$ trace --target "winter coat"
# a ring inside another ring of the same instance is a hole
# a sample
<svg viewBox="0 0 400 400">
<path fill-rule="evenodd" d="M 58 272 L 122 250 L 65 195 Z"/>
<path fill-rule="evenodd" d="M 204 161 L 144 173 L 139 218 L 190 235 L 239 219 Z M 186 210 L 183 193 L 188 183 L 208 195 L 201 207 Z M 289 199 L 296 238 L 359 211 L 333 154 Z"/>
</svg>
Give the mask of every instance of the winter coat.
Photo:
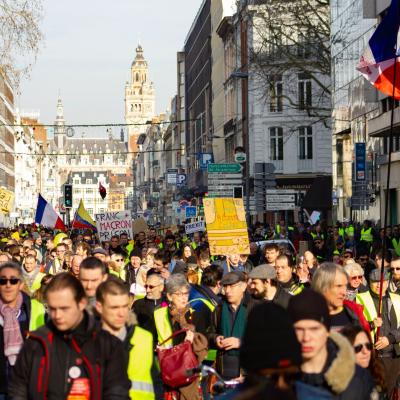
<svg viewBox="0 0 400 400">
<path fill-rule="evenodd" d="M 328 358 L 325 366 L 320 374 L 302 374 L 300 379 L 296 384 L 297 400 L 322 399 L 351 400 L 365 400 L 370 399 L 370 394 L 374 387 L 373 381 L 369 371 L 358 366 L 355 362 L 355 356 L 353 348 L 347 339 L 338 333 L 332 332 L 327 342 L 328 352 Z"/>
<path fill-rule="evenodd" d="M 124 362 L 125 358 L 122 342 L 95 324 L 95 320 L 85 312 L 84 319 L 76 329 L 69 334 L 58 331 L 50 321 L 46 325 L 31 333 L 19 355 L 14 369 L 9 389 L 10 398 L 14 400 L 38 400 L 47 399 L 52 400 L 61 390 L 66 398 L 72 384 L 71 380 L 66 380 L 73 366 L 82 364 L 91 386 L 91 400 L 129 400 L 128 392 L 130 387 Z M 59 360 L 65 360 L 65 362 L 56 362 Z M 82 360 L 78 364 L 77 359 Z M 55 394 L 49 397 L 49 393 Z"/>
<path fill-rule="evenodd" d="M 12 368 L 9 364 L 7 358 L 4 354 L 4 345 L 3 326 L 3 322 L 0 316 L 1 321 L 0 322 L 0 373 L 0 393 L 7 393 L 8 376 Z M 25 339 L 29 331 L 29 324 L 31 312 L 31 304 L 29 296 L 22 292 L 23 302 L 21 307 L 21 311 L 19 314 L 18 319 L 22 336 Z"/>
</svg>

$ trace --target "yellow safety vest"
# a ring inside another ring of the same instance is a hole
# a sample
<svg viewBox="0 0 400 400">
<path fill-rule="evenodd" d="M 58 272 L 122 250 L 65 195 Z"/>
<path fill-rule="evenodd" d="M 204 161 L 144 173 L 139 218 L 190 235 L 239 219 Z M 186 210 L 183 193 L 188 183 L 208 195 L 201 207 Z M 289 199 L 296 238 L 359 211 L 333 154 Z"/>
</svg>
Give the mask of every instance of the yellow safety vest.
<svg viewBox="0 0 400 400">
<path fill-rule="evenodd" d="M 130 341 L 132 348 L 129 355 L 128 370 L 128 377 L 131 382 L 131 387 L 129 391 L 130 400 L 154 400 L 155 396 L 151 374 L 151 370 L 153 362 L 153 338 L 151 333 L 137 326 L 136 326 Z"/>
<path fill-rule="evenodd" d="M 41 281 L 42 279 L 45 275 L 45 273 L 39 272 L 35 278 L 33 282 L 31 287 L 29 288 L 32 293 L 40 289 L 41 285 Z"/>
<path fill-rule="evenodd" d="M 212 312 L 210 313 L 214 312 L 215 308 L 215 305 L 210 301 L 206 299 L 202 298 L 195 298 L 191 300 L 190 299 L 189 304 L 194 302 L 196 301 L 200 301 L 204 303 L 209 309 Z M 205 359 L 208 361 L 216 361 L 217 351 L 216 349 L 210 349 L 209 348 L 208 353 Z"/>
<path fill-rule="evenodd" d="M 322 233 L 320 234 L 313 232 L 310 233 L 314 241 L 317 237 L 320 237 L 322 241 L 323 239 L 324 241 L 324 235 Z"/>
<path fill-rule="evenodd" d="M 344 240 L 345 236 L 345 229 L 343 228 L 339 228 L 338 231 L 339 234 Z"/>
<path fill-rule="evenodd" d="M 35 299 L 31 299 L 31 313 L 29 325 L 29 331 L 33 331 L 39 328 L 45 324 L 45 308 L 43 304 L 42 303 Z"/>
<path fill-rule="evenodd" d="M 361 236 L 360 240 L 363 241 L 368 242 L 372 242 L 373 240 L 372 232 L 372 228 L 367 228 L 369 229 L 362 229 L 361 232 Z"/>
<path fill-rule="evenodd" d="M 399 239 L 398 243 L 394 237 L 392 240 L 392 244 L 397 255 L 398 256 L 400 256 L 400 239 Z"/>
<path fill-rule="evenodd" d="M 161 343 L 170 336 L 171 336 L 173 332 L 169 318 L 169 311 L 168 307 L 161 307 L 154 310 L 154 316 L 156 329 L 157 331 L 158 343 Z M 173 347 L 173 339 L 169 339 L 164 345 L 168 347 Z"/>
<path fill-rule="evenodd" d="M 198 246 L 196 243 L 197 242 L 191 242 L 191 246 L 193 250 L 196 250 Z"/>
<path fill-rule="evenodd" d="M 348 237 L 354 237 L 354 227 L 351 225 L 345 228 L 345 233 L 346 233 Z"/>
<path fill-rule="evenodd" d="M 364 309 L 364 315 L 368 322 L 370 322 L 377 318 L 377 311 L 372 297 L 369 291 L 362 293 L 358 293 L 356 296 L 356 303 L 363 305 Z M 389 292 L 389 295 L 393 305 L 397 321 L 397 326 L 400 326 L 400 295 Z M 374 341 L 377 329 L 376 328 L 371 332 Z"/>
</svg>

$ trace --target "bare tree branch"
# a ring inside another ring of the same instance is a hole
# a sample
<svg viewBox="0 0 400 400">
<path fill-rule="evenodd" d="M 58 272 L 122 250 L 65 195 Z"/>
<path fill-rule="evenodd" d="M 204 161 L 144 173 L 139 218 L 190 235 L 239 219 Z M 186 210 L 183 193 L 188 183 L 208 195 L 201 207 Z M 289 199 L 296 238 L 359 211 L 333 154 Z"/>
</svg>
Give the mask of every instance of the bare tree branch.
<svg viewBox="0 0 400 400">
<path fill-rule="evenodd" d="M 28 75 L 32 66 L 35 61 L 43 39 L 43 36 L 39 26 L 43 15 L 42 0 L 0 0 L 0 67 L 2 71 L 8 78 L 14 87 L 18 87 L 22 77 Z"/>
</svg>

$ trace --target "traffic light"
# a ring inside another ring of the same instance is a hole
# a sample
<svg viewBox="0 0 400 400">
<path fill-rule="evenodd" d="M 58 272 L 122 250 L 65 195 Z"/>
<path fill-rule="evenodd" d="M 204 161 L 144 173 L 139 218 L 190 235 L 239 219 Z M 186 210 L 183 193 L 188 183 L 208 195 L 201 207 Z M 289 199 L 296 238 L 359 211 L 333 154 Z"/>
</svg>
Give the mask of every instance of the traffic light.
<svg viewBox="0 0 400 400">
<path fill-rule="evenodd" d="M 72 190 L 72 184 L 64 184 L 64 204 L 66 208 L 72 208 L 73 203 Z"/>
</svg>

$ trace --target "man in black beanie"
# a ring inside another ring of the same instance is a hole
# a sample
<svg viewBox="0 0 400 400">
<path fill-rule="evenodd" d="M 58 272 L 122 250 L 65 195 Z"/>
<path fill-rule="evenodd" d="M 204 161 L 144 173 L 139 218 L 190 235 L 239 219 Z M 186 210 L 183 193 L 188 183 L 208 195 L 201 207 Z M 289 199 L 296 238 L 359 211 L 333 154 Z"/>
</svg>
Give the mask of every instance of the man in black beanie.
<svg viewBox="0 0 400 400">
<path fill-rule="evenodd" d="M 300 380 L 296 384 L 296 390 L 298 398 L 327 398 L 331 396 L 343 400 L 351 399 L 368 400 L 373 387 L 373 381 L 368 371 L 356 365 L 354 351 L 347 339 L 335 331 L 330 333 L 330 317 L 328 307 L 324 296 L 310 289 L 306 289 L 300 294 L 292 298 L 289 303 L 288 312 L 292 319 L 295 332 L 301 347 L 302 359 Z"/>
</svg>

